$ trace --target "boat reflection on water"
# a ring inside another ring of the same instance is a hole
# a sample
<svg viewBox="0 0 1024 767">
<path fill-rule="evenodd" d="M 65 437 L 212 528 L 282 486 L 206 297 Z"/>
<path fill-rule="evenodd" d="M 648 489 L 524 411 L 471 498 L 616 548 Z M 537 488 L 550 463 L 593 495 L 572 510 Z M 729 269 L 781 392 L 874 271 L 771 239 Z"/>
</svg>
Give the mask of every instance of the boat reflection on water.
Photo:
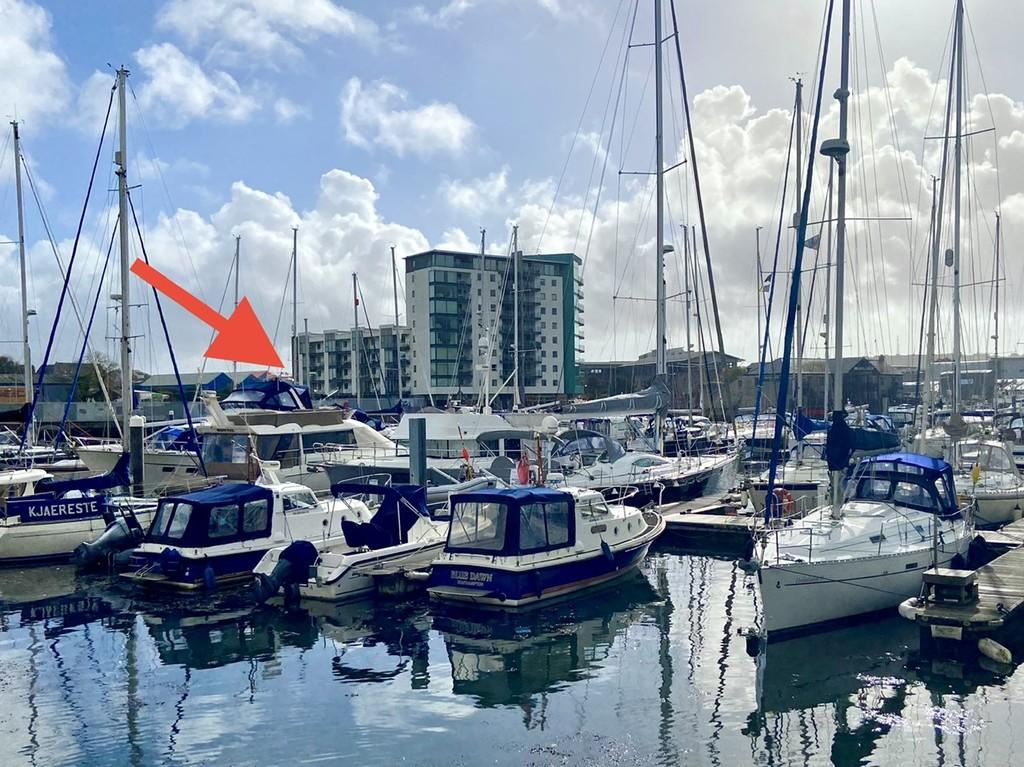
<svg viewBox="0 0 1024 767">
<path fill-rule="evenodd" d="M 573 600 L 516 613 L 455 610 L 435 614 L 434 627 L 443 637 L 451 664 L 454 694 L 472 696 L 481 708 L 518 704 L 523 710 L 529 727 L 535 710 L 535 699 L 594 673 L 608 656 L 614 642 L 628 626 L 648 616 L 650 607 L 658 598 L 647 579 L 641 573 L 634 573 L 603 589 L 576 596 Z"/>
</svg>

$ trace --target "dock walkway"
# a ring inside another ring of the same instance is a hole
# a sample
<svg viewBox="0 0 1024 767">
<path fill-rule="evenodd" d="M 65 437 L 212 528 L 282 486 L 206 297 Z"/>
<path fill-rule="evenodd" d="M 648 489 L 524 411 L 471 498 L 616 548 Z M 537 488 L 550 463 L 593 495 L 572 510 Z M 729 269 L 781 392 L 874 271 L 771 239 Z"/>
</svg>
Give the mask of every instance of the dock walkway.
<svg viewBox="0 0 1024 767">
<path fill-rule="evenodd" d="M 1024 528 L 1024 520 L 1017 520 L 996 533 L 987 533 L 986 536 L 998 536 L 1001 544 L 1014 546 L 987 564 L 973 571 L 939 571 L 952 577 L 955 573 L 962 580 L 972 584 L 976 596 L 961 603 L 930 599 L 916 607 L 913 617 L 920 627 L 934 638 L 960 640 L 970 636 L 974 637 L 996 633 L 1008 622 L 1024 615 Z M 931 571 L 926 571 L 925 578 L 927 583 Z"/>
</svg>

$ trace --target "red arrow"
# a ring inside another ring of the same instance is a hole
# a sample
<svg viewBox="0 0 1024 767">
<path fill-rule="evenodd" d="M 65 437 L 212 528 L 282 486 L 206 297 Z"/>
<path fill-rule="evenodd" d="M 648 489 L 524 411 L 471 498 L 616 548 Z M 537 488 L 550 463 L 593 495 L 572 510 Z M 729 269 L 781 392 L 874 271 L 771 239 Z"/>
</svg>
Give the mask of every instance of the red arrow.
<svg viewBox="0 0 1024 767">
<path fill-rule="evenodd" d="M 230 317 L 226 318 L 142 260 L 136 259 L 131 267 L 131 271 L 154 288 L 163 293 L 217 332 L 213 341 L 203 356 L 235 362 L 244 362 L 271 367 L 283 367 L 283 363 L 257 317 L 247 298 L 243 298 Z"/>
</svg>

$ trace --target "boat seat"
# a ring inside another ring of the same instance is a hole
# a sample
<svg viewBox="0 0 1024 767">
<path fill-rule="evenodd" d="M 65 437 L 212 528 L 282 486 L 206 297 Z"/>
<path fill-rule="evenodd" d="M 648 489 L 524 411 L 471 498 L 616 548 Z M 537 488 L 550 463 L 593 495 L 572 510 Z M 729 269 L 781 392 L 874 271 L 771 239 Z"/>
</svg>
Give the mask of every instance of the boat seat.
<svg viewBox="0 0 1024 767">
<path fill-rule="evenodd" d="M 354 548 L 366 547 L 372 550 L 378 550 L 399 544 L 395 532 L 384 528 L 371 522 L 359 523 L 344 519 L 341 524 L 343 534 L 348 545 Z"/>
</svg>

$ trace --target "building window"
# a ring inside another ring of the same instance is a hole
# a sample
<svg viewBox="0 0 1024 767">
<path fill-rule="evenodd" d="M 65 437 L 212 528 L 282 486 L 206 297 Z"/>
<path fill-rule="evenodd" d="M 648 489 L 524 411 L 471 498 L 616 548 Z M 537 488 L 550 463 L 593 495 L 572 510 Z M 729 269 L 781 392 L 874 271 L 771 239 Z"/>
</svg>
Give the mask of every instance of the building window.
<svg viewBox="0 0 1024 767">
<path fill-rule="evenodd" d="M 552 309 L 551 313 L 553 316 L 557 316 L 558 312 L 557 307 L 552 307 Z"/>
<path fill-rule="evenodd" d="M 490 296 L 492 297 L 496 297 L 496 291 L 495 289 L 491 289 L 490 292 Z"/>
<path fill-rule="evenodd" d="M 547 313 L 546 308 L 547 307 L 542 306 L 540 309 L 540 314 L 544 315 L 545 314 Z M 543 301 L 543 297 L 542 295 L 542 299 Z"/>
<path fill-rule="evenodd" d="M 496 281 L 496 275 L 493 273 L 491 273 L 490 276 L 490 282 L 492 282 L 492 283 Z"/>
<path fill-rule="evenodd" d="M 558 352 L 557 350 L 553 350 L 552 353 L 552 358 L 557 358 L 558 356 Z"/>
<path fill-rule="evenodd" d="M 540 324 L 541 329 L 546 329 L 546 322 L 542 321 Z"/>
</svg>

